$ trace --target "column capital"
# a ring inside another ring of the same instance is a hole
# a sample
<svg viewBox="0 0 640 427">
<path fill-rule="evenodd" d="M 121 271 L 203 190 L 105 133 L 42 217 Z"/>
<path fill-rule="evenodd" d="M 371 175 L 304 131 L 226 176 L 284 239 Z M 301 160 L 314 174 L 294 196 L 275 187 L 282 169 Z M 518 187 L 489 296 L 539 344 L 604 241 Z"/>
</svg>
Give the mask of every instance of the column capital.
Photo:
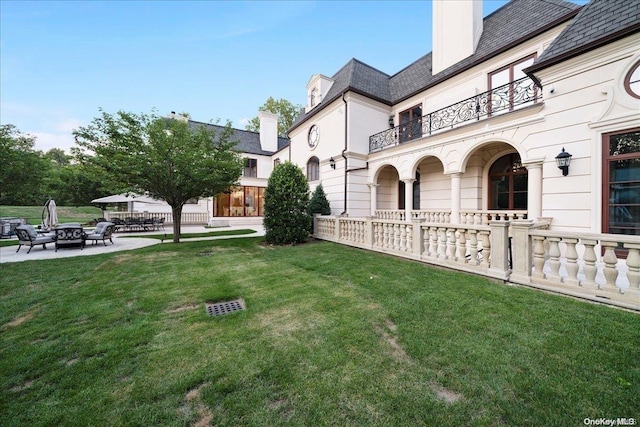
<svg viewBox="0 0 640 427">
<path fill-rule="evenodd" d="M 451 173 L 447 173 L 443 174 L 446 175 L 450 177 L 451 178 L 457 177 L 458 178 L 462 177 L 465 174 L 462 172 L 449 172 Z"/>
<path fill-rule="evenodd" d="M 381 184 L 373 183 L 368 183 L 367 186 L 368 184 L 369 188 L 375 188 L 379 186 Z"/>
<path fill-rule="evenodd" d="M 542 168 L 544 162 L 544 158 L 539 158 L 541 159 L 530 159 L 521 163 L 525 166 L 528 170 Z"/>
<path fill-rule="evenodd" d="M 414 184 L 412 183 L 416 181 L 416 179 L 414 178 L 410 178 L 406 179 L 402 179 L 402 181 L 406 184 Z"/>
</svg>

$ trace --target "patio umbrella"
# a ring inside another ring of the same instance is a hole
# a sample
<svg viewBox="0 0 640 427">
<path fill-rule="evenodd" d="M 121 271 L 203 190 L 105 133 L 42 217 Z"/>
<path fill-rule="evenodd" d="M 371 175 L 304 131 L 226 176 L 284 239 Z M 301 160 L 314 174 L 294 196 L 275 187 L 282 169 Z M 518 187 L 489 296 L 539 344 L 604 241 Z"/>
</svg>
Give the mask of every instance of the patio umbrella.
<svg viewBox="0 0 640 427">
<path fill-rule="evenodd" d="M 56 204 L 54 199 L 50 199 L 44 204 L 43 215 L 43 224 L 46 229 L 50 229 L 56 226 L 58 222 Z"/>
</svg>

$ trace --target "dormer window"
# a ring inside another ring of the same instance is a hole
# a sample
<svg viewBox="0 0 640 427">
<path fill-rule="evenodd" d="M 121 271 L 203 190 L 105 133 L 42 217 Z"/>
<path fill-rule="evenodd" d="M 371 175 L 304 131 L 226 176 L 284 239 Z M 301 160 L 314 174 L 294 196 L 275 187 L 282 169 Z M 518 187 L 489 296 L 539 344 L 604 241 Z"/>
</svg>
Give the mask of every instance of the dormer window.
<svg viewBox="0 0 640 427">
<path fill-rule="evenodd" d="M 333 83 L 333 80 L 319 74 L 317 74 L 312 76 L 307 85 L 307 104 L 305 107 L 305 113 L 306 113 L 318 106 L 327 95 Z"/>
</svg>

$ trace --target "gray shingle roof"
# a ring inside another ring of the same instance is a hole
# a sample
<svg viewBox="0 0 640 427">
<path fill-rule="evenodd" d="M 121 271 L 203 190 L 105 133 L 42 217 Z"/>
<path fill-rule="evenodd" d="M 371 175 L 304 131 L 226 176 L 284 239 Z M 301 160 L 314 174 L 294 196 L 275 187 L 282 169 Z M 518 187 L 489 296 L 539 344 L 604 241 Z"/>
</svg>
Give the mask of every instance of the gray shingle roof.
<svg viewBox="0 0 640 427">
<path fill-rule="evenodd" d="M 274 154 L 274 152 L 262 150 L 260 143 L 259 133 L 255 132 L 237 129 L 233 129 L 234 132 L 230 139 L 237 142 L 236 149 L 244 153 L 269 156 Z M 189 126 L 205 126 L 217 132 L 221 131 L 225 127 L 223 126 L 200 122 L 189 120 Z M 289 138 L 278 137 L 278 151 L 289 145 Z"/>
<path fill-rule="evenodd" d="M 528 70 L 533 72 L 588 51 L 626 36 L 640 31 L 640 0 L 594 0 L 584 7 L 569 26 L 553 41 L 549 47 Z"/>
<path fill-rule="evenodd" d="M 513 0 L 483 19 L 483 32 L 474 54 L 433 76 L 431 53 L 427 54 L 394 75 L 390 76 L 374 68 L 355 59 L 351 60 L 333 76 L 334 83 L 318 107 L 306 114 L 302 113 L 294 122 L 289 132 L 298 126 L 348 90 L 356 92 L 389 105 L 393 105 L 406 99 L 510 48 L 514 45 L 530 38 L 574 16 L 580 8 L 576 4 L 561 0 Z"/>
</svg>

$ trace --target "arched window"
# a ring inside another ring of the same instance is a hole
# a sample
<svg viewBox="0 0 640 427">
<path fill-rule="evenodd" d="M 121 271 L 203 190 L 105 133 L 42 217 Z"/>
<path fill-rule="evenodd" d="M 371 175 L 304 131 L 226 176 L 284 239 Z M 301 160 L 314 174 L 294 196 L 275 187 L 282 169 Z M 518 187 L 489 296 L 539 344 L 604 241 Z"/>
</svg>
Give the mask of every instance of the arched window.
<svg viewBox="0 0 640 427">
<path fill-rule="evenodd" d="M 319 160 L 318 158 L 314 156 L 314 157 L 310 158 L 307 164 L 307 177 L 308 181 L 314 181 L 319 179 Z"/>
<path fill-rule="evenodd" d="M 503 156 L 494 162 L 489 171 L 489 209 L 498 210 L 527 210 L 528 170 L 522 166 L 521 159 L 518 153 L 514 153 Z"/>
</svg>

